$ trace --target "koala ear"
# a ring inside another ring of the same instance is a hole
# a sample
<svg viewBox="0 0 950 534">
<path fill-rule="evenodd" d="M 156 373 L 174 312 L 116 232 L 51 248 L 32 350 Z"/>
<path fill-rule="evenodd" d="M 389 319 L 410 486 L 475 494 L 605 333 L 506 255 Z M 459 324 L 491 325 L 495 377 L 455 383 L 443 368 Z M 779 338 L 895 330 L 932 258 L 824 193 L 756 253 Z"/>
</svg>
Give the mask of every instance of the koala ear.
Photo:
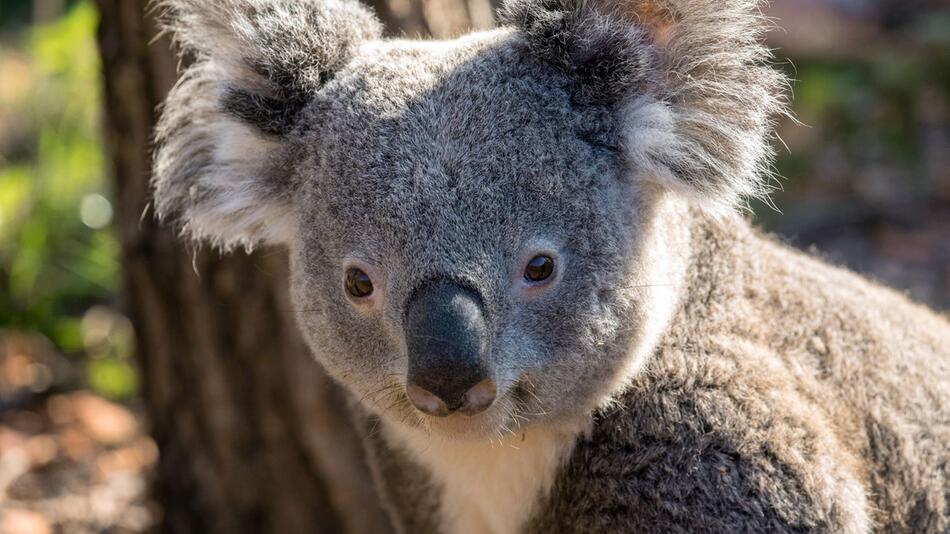
<svg viewBox="0 0 950 534">
<path fill-rule="evenodd" d="M 227 249 L 239 243 L 249 247 L 258 242 L 286 242 L 294 236 L 294 162 L 293 133 L 305 127 L 296 121 L 313 96 L 351 56 L 361 42 L 378 37 L 382 31 L 376 18 L 355 0 L 159 0 L 164 27 L 172 33 L 183 54 L 193 60 L 167 98 L 156 132 L 153 183 L 156 210 L 160 218 L 175 218 L 187 235 Z"/>
<path fill-rule="evenodd" d="M 771 188 L 773 150 L 770 145 L 775 117 L 786 112 L 787 82 L 783 75 L 770 66 L 771 53 L 761 40 L 769 24 L 759 10 L 759 0 L 509 0 L 502 10 L 504 20 L 521 28 L 530 49 L 543 59 L 578 78 L 580 100 L 596 100 L 617 106 L 624 154 L 639 179 L 650 181 L 693 198 L 693 202 L 715 216 L 732 211 L 750 197 L 767 198 Z"/>
</svg>

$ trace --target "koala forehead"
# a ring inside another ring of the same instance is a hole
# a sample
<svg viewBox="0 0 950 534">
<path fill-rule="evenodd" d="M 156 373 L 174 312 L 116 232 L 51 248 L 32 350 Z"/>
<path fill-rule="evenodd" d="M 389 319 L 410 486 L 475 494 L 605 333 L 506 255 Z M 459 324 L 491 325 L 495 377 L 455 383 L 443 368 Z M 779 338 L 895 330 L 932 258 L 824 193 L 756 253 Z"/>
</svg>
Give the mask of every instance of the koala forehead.
<svg viewBox="0 0 950 534">
<path fill-rule="evenodd" d="M 544 233 L 589 224 L 603 206 L 602 198 L 622 181 L 621 159 L 616 148 L 613 113 L 607 106 L 575 103 L 571 79 L 532 58 L 517 33 L 499 29 L 448 42 L 378 41 L 364 45 L 354 59 L 323 89 L 308 110 L 310 130 L 305 141 L 310 157 L 300 171 L 304 190 L 302 215 L 324 217 L 323 233 L 332 232 L 349 245 L 387 235 L 398 239 L 393 245 L 410 249 L 467 246 L 477 241 L 490 248 L 498 241 L 523 238 L 531 228 Z M 318 221 L 308 220 L 309 225 L 321 226 Z M 423 236 L 424 244 L 411 241 Z"/>
</svg>

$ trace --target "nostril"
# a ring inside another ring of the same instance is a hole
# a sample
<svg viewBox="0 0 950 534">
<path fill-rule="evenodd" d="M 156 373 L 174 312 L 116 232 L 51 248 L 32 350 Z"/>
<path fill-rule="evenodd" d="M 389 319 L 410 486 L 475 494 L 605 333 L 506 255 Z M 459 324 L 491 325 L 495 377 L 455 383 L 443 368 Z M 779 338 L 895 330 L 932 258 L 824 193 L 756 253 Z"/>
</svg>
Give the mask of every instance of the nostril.
<svg viewBox="0 0 950 534">
<path fill-rule="evenodd" d="M 441 417 L 449 415 L 450 411 L 444 401 L 436 395 L 421 387 L 414 385 L 407 386 L 407 395 L 410 401 L 416 408 L 424 413 L 434 416 Z"/>
<path fill-rule="evenodd" d="M 469 416 L 475 415 L 482 412 L 492 405 L 496 395 L 496 386 L 493 380 L 489 379 L 485 379 L 469 389 L 464 395 L 462 401 L 462 405 L 459 411 L 463 414 Z"/>
</svg>

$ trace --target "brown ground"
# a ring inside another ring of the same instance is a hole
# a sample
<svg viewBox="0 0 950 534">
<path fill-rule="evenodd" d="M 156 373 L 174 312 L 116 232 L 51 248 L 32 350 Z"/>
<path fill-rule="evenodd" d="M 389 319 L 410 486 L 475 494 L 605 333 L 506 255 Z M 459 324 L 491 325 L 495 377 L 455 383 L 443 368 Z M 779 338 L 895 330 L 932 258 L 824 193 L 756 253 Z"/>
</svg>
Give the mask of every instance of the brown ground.
<svg viewBox="0 0 950 534">
<path fill-rule="evenodd" d="M 44 534 L 58 532 L 73 534 L 140 532 L 148 527 L 157 513 L 155 506 L 146 501 L 147 472 L 156 459 L 157 447 L 144 433 L 138 414 L 124 406 L 83 390 L 62 393 L 34 392 L 50 382 L 53 361 L 48 353 L 37 348 L 36 337 L 5 333 L 0 341 L 0 494 L 0 534 Z"/>
</svg>

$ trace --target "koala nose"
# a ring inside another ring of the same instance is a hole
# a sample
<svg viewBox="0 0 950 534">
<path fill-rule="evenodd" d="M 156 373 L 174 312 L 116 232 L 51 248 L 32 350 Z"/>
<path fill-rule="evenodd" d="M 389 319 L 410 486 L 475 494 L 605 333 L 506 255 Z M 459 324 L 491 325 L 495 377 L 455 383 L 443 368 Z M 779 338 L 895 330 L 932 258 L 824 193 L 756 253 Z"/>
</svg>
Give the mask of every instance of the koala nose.
<svg viewBox="0 0 950 534">
<path fill-rule="evenodd" d="M 408 352 L 407 396 L 415 407 L 424 413 L 435 416 L 446 416 L 456 411 L 466 415 L 474 415 L 487 409 L 495 399 L 496 387 L 491 374 L 488 346 L 488 333 L 482 302 L 478 294 L 470 289 L 443 278 L 428 283 L 415 293 L 407 307 L 405 330 Z"/>
</svg>

